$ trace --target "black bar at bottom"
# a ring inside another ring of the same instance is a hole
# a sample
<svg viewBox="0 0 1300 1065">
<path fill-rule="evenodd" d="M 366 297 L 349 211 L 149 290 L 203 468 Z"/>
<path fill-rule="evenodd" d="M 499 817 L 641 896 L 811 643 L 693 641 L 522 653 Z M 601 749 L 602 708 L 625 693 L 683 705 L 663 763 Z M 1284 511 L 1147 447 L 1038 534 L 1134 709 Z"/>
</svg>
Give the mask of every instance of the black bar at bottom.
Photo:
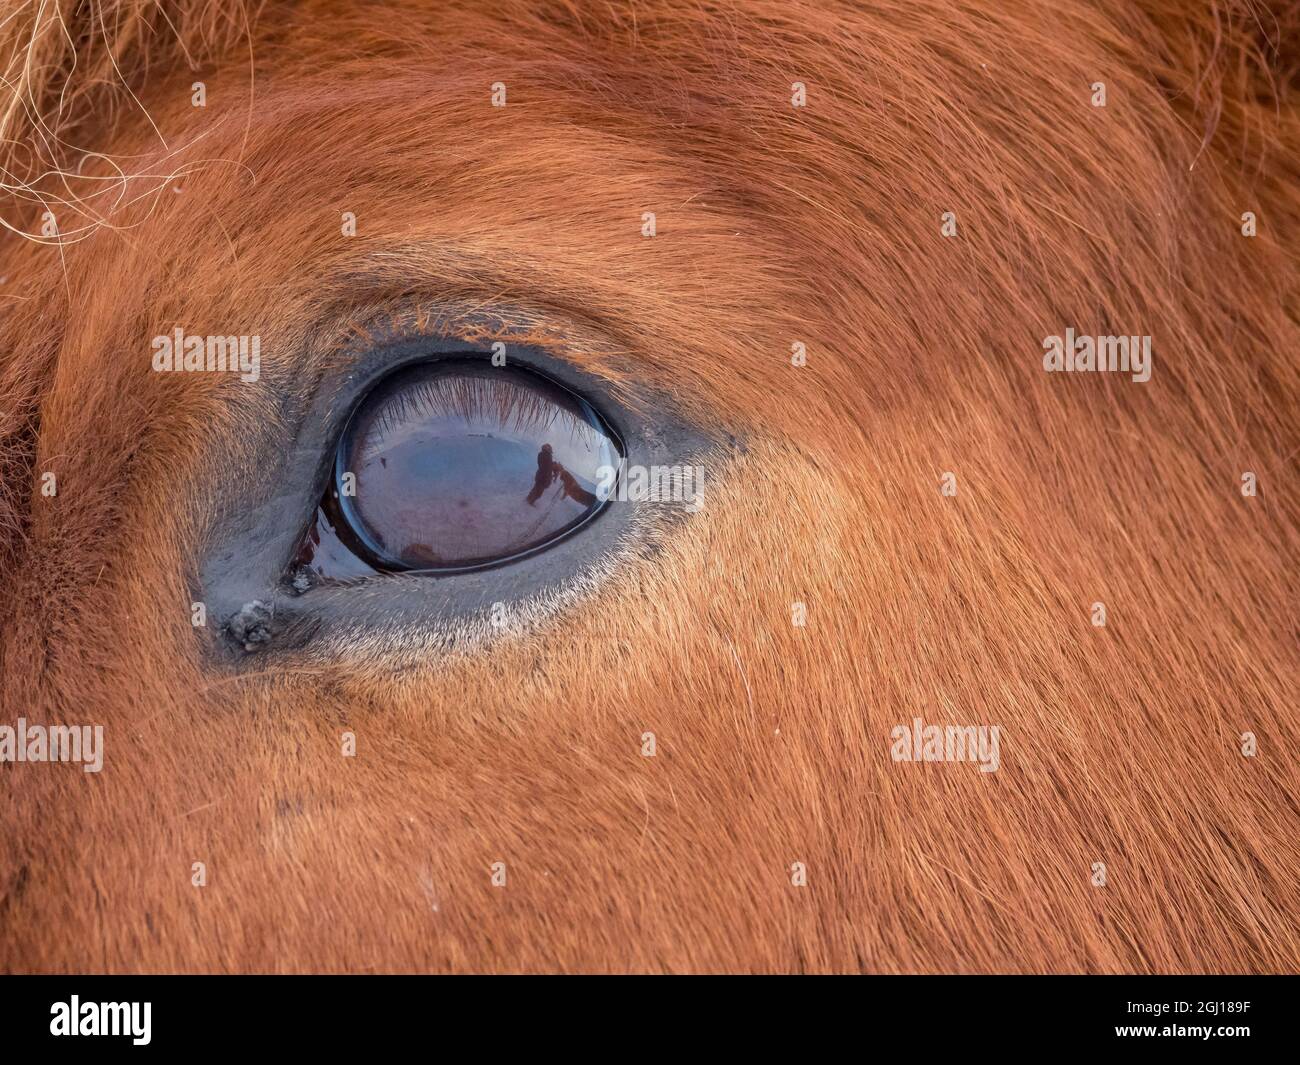
<svg viewBox="0 0 1300 1065">
<path fill-rule="evenodd" d="M 1291 1052 L 1295 1050 L 1298 977 L 923 977 L 625 977 L 245 976 L 11 976 L 0 978 L 0 1044 L 8 1055 L 17 1048 L 43 1053 L 65 1049 L 94 1053 L 111 1045 L 131 1053 L 274 1049 L 338 1052 L 419 1046 L 461 1055 L 524 1051 L 670 1054 L 758 1047 L 766 1054 L 834 1050 L 840 1053 L 1027 1049 L 1118 1049 L 1245 1054 Z"/>
</svg>

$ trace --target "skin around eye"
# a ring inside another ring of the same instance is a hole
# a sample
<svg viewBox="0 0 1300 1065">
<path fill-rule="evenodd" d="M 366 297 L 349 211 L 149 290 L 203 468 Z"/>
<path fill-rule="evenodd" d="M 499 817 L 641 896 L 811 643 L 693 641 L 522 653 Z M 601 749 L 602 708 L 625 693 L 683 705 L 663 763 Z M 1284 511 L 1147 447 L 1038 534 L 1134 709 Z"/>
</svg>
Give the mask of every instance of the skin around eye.
<svg viewBox="0 0 1300 1065">
<path fill-rule="evenodd" d="M 457 572 L 503 563 L 540 551 L 589 522 L 606 504 L 597 488 L 619 464 L 623 450 L 612 432 L 589 402 L 540 375 L 517 367 L 499 368 L 479 360 L 443 360 L 402 369 L 378 385 L 354 413 L 338 446 L 332 490 L 323 509 L 327 530 L 317 520 L 316 555 L 321 562 L 336 551 L 335 536 L 367 565 L 379 571 L 407 570 Z"/>
</svg>

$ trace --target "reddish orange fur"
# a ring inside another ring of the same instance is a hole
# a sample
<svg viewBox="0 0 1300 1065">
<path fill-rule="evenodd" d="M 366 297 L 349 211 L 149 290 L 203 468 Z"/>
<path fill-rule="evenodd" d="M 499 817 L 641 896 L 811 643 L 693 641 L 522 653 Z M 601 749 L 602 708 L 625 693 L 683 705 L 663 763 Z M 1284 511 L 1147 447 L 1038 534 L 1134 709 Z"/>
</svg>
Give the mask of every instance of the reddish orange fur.
<svg viewBox="0 0 1300 1065">
<path fill-rule="evenodd" d="M 478 4 L 172 4 L 64 2 L 67 31 L 35 33 L 31 4 L 0 30 L 0 58 L 32 56 L 6 121 L 6 222 L 35 236 L 46 204 L 76 241 L 6 236 L 0 255 L 0 721 L 103 722 L 107 764 L 97 776 L 63 765 L 0 766 L 0 969 L 8 971 L 1295 971 L 1300 954 L 1295 621 L 1298 129 L 1292 94 L 1297 6 L 1157 0 L 811 3 Z M 253 426 L 278 415 L 270 372 L 257 387 L 148 372 L 148 338 L 182 320 L 192 332 L 259 332 L 293 389 L 341 351 L 356 325 L 488 307 L 524 314 L 541 342 L 594 371 L 667 389 L 696 420 L 735 430 L 749 448 L 715 476 L 705 511 L 534 636 L 396 671 L 384 645 L 237 678 L 204 665 L 188 609 L 213 470 L 254 463 Z M 1044 374 L 1040 338 L 1064 328 L 1155 336 L 1152 381 Z M 889 729 L 912 718 L 1002 725 L 1003 769 L 891 762 Z M 358 757 L 339 757 L 341 730 L 358 734 Z M 345 210 L 359 216 L 355 242 L 338 235 Z M 207 82 L 209 107 L 190 106 L 192 81 Z M 808 84 L 808 107 L 790 107 L 791 82 Z M 57 472 L 58 497 L 39 494 L 41 472 Z M 794 600 L 810 605 L 807 628 L 790 625 Z M 1107 107 L 1089 106 L 1091 82 L 1107 83 Z M 492 862 L 508 863 L 508 887 L 490 886 Z M 640 757 L 642 732 L 656 732 L 659 756 Z M 940 237 L 943 211 L 958 216 L 959 237 Z M 1258 213 L 1259 236 L 1241 236 L 1242 212 Z M 807 343 L 808 366 L 790 366 L 792 341 Z M 488 105 L 495 81 L 508 84 L 507 108 Z M 1238 492 L 1246 470 L 1259 474 L 1258 497 Z M 1256 758 L 1238 752 L 1244 731 L 1260 737 Z M 808 887 L 790 885 L 793 861 L 807 863 Z M 658 236 L 639 235 L 645 210 L 657 212 Z M 957 473 L 957 497 L 939 494 L 942 472 Z"/>
</svg>

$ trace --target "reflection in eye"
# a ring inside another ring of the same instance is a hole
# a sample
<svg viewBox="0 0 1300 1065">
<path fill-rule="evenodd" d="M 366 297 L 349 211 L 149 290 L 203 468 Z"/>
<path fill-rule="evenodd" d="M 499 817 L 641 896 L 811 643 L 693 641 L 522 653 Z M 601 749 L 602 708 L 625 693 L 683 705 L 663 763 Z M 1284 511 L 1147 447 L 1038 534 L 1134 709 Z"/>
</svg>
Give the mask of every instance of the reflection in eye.
<svg viewBox="0 0 1300 1065">
<path fill-rule="evenodd" d="M 622 449 L 591 404 L 534 372 L 494 367 L 480 360 L 456 359 L 423 364 L 396 373 L 374 389 L 352 416 L 337 449 L 333 486 L 297 561 L 317 578 L 343 579 L 378 570 L 464 571 L 509 561 L 545 548 L 591 520 L 605 505 L 597 485 L 608 487 L 608 469 L 618 467 Z"/>
</svg>

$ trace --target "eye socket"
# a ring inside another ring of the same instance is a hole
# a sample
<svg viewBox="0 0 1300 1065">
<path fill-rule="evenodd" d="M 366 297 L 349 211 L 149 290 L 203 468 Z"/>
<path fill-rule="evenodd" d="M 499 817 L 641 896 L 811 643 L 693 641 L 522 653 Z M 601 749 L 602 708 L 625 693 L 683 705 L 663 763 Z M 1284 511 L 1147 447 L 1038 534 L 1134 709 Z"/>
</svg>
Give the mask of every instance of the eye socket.
<svg viewBox="0 0 1300 1065">
<path fill-rule="evenodd" d="M 331 485 L 298 559 L 299 567 L 321 580 L 345 579 L 369 572 L 422 571 L 437 574 L 459 573 L 507 563 L 540 552 L 584 526 L 604 509 L 624 452 L 615 434 L 588 401 L 541 375 L 519 367 L 497 368 L 481 359 L 450 358 L 406 367 L 378 383 L 355 409 L 337 445 Z"/>
</svg>

